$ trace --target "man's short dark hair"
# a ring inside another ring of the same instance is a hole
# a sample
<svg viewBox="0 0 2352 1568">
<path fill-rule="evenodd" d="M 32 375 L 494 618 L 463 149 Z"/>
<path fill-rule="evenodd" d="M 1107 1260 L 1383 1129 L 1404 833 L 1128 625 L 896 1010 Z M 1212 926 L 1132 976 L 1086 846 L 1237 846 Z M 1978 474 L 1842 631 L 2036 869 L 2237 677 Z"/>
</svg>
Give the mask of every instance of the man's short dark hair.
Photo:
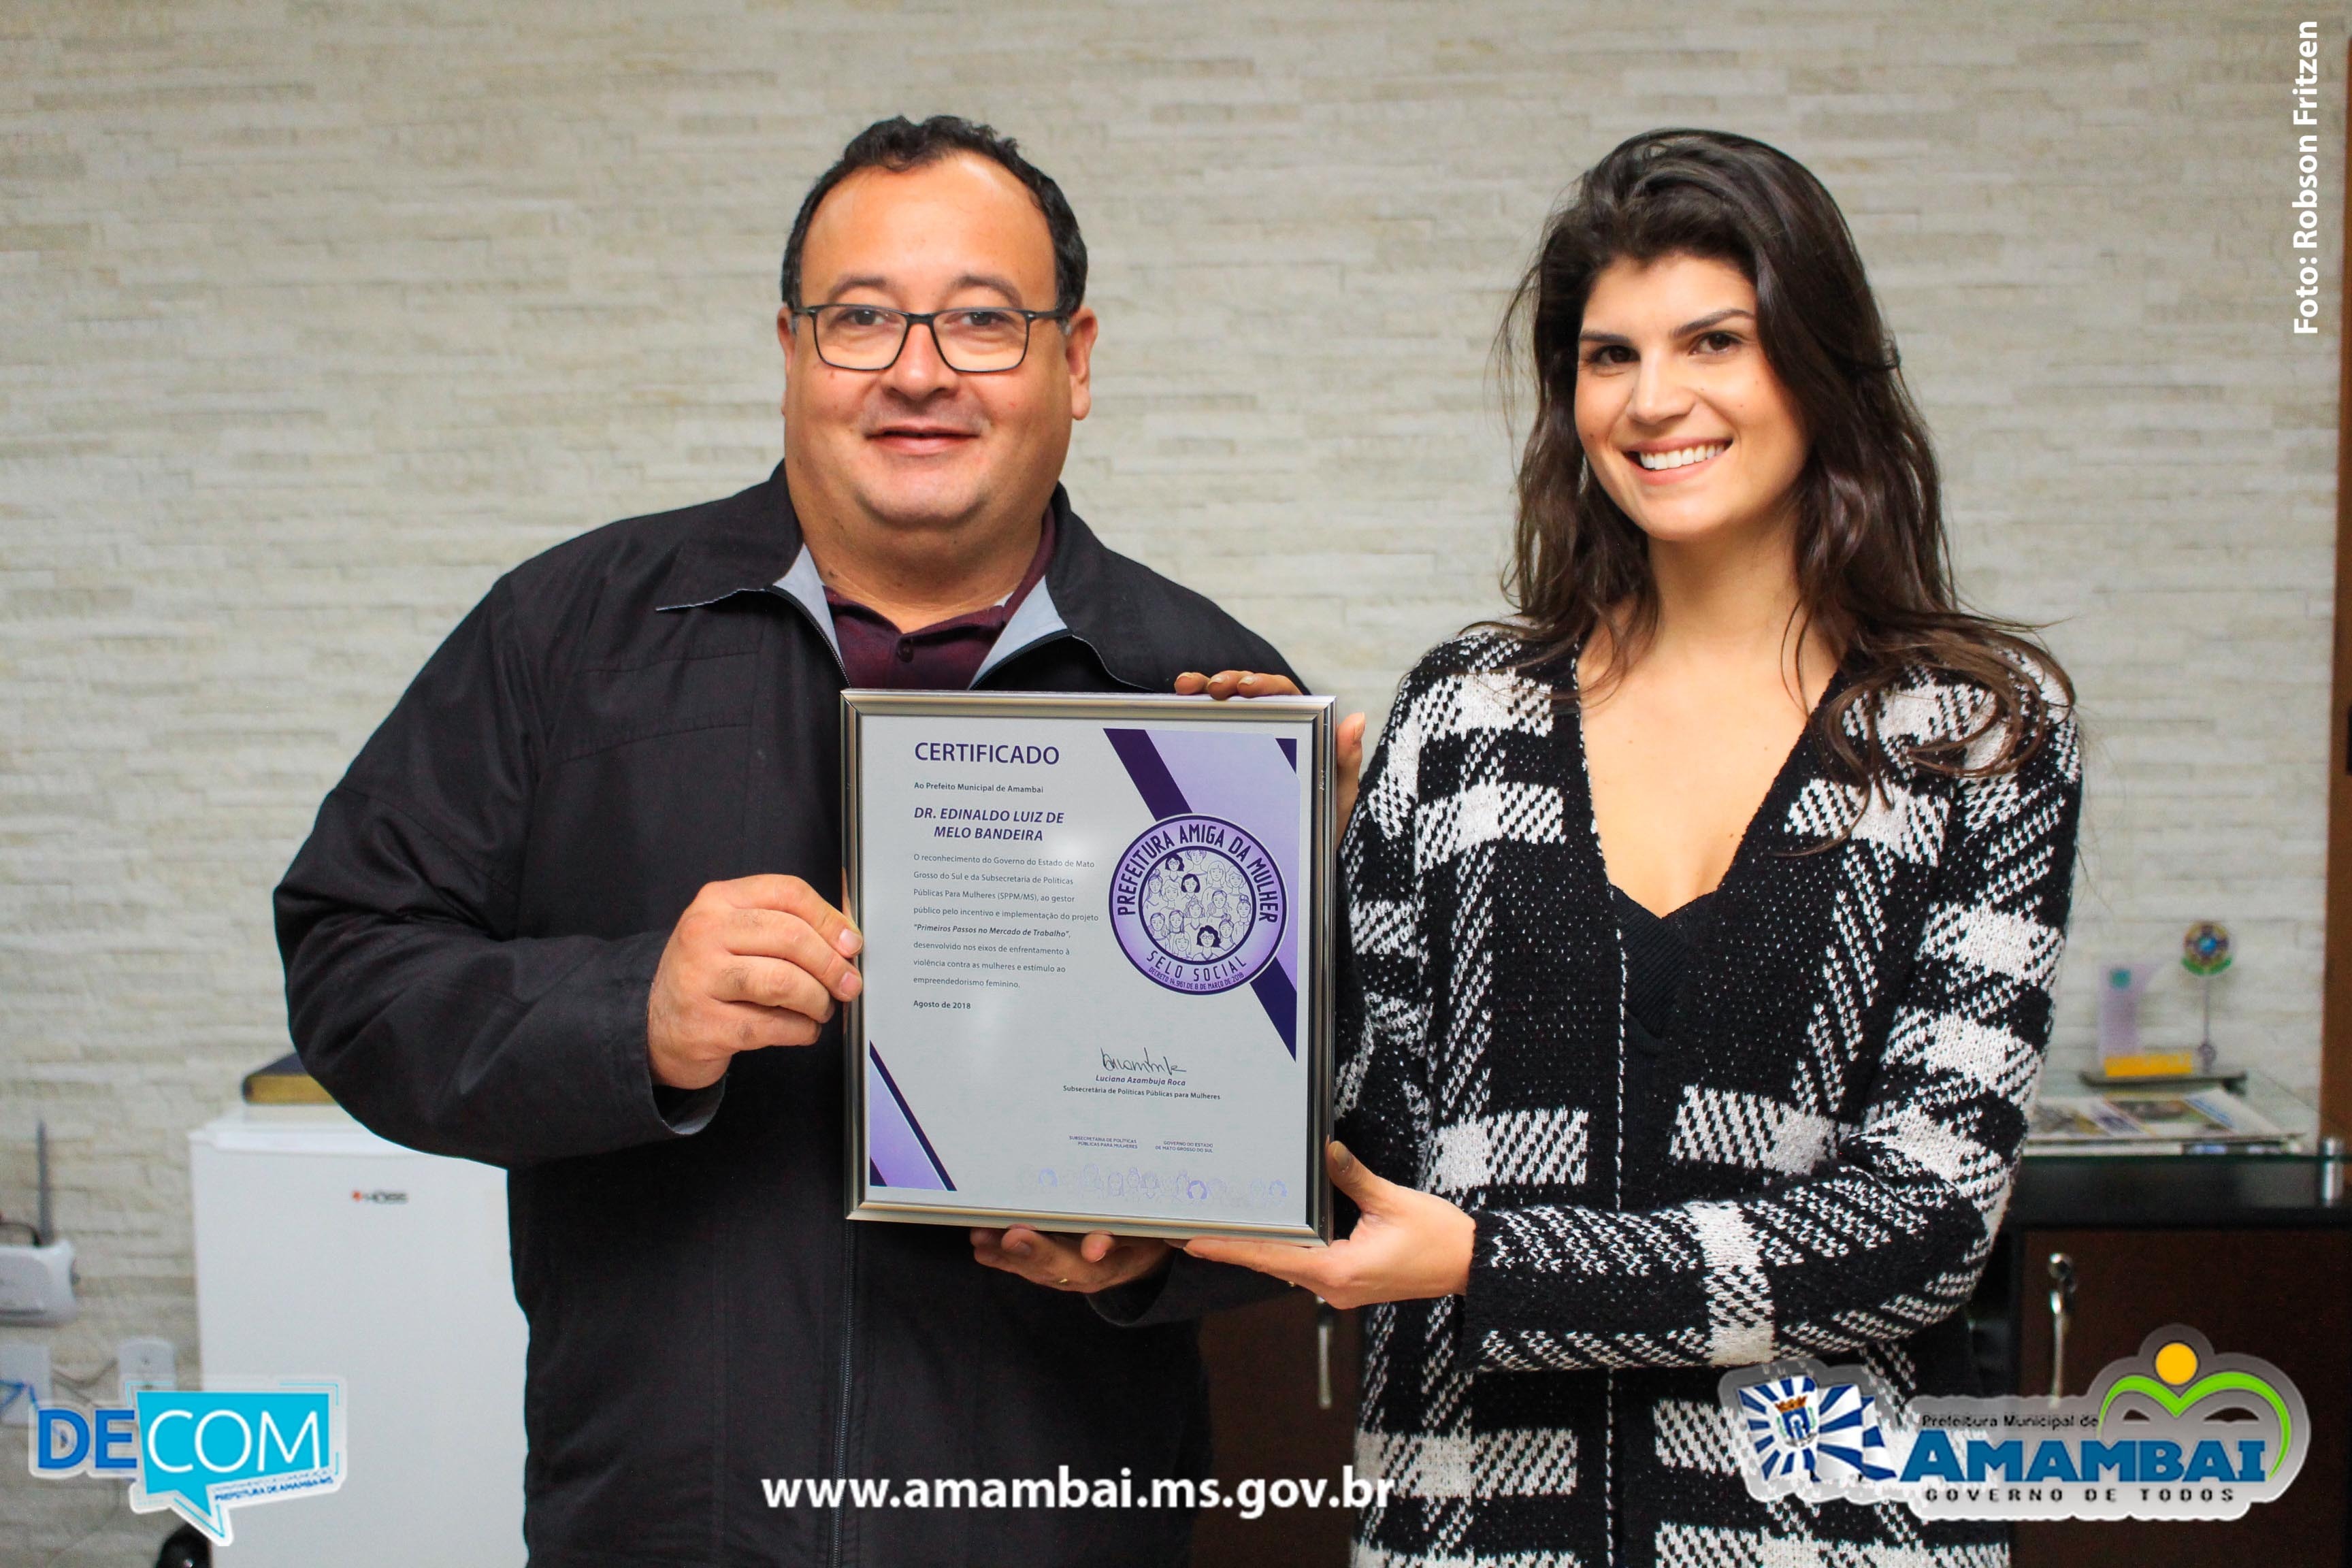
<svg viewBox="0 0 2352 1568">
<path fill-rule="evenodd" d="M 902 116 L 875 122 L 849 142 L 837 162 L 816 181 L 804 198 L 790 233 L 782 263 L 781 291 L 783 303 L 800 309 L 801 262 L 807 230 L 823 199 L 845 178 L 864 169 L 877 167 L 898 174 L 922 168 L 961 152 L 990 159 L 1012 174 L 1034 197 L 1045 220 L 1055 256 L 1057 313 L 1074 312 L 1083 300 L 1087 268 L 1087 252 L 1076 220 L 1058 184 L 1020 154 L 1016 142 L 988 126 L 949 115 L 935 115 L 917 125 Z"/>
</svg>

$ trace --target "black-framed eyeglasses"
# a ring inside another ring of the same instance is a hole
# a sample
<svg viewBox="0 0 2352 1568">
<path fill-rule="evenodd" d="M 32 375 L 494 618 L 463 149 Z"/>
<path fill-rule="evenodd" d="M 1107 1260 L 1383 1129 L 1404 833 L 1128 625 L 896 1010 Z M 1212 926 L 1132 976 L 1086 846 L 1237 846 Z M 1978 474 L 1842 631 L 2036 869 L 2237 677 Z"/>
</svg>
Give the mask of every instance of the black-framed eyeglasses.
<svg viewBox="0 0 2352 1568">
<path fill-rule="evenodd" d="M 1040 311 L 997 305 L 963 307 L 931 312 L 913 312 L 859 303 L 835 303 L 800 308 L 795 313 L 810 320 L 819 358 L 833 368 L 866 372 L 886 371 L 897 362 L 914 326 L 928 328 L 942 363 L 957 374 L 990 374 L 1013 370 L 1024 362 L 1033 322 L 1042 320 L 1064 321 L 1069 312 L 1060 310 Z"/>
</svg>

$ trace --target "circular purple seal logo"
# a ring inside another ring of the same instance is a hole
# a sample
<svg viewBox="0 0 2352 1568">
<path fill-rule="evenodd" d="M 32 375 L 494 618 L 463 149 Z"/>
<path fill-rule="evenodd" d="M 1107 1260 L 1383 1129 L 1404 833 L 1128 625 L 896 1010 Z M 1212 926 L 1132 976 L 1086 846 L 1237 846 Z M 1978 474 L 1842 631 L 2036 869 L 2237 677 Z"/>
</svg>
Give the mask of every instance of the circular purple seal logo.
<svg viewBox="0 0 2352 1568">
<path fill-rule="evenodd" d="M 1279 870 L 1268 851 L 1244 830 L 1221 818 L 1189 814 L 1162 819 L 1134 840 L 1117 862 L 1110 887 L 1110 922 L 1124 952 L 1142 973 L 1169 989 L 1197 994 L 1220 993 L 1247 983 L 1272 960 L 1285 927 L 1287 900 Z"/>
</svg>

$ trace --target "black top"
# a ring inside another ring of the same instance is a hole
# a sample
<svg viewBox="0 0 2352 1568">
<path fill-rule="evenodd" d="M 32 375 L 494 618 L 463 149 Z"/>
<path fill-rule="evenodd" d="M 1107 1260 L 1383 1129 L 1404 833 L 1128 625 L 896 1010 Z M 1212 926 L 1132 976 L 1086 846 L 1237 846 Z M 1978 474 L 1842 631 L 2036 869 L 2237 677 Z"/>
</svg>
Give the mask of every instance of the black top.
<svg viewBox="0 0 2352 1568">
<path fill-rule="evenodd" d="M 1857 799 L 1811 731 L 1790 750 L 1716 891 L 1654 1055 L 1631 1009 L 1625 929 L 1649 923 L 1615 905 L 1597 837 L 1571 650 L 1547 660 L 1515 637 L 1480 632 L 1444 646 L 1400 688 L 1344 847 L 1350 948 L 1339 980 L 1339 1137 L 1369 1171 L 1454 1192 L 1475 1226 L 1468 1289 L 1444 1300 L 1393 1302 L 1369 1320 L 1360 1441 L 1390 1458 L 1403 1493 L 1366 1516 L 1364 1555 L 1396 1562 L 1551 1554 L 1593 1564 L 1738 1554 L 1746 1542 L 1782 1542 L 1841 1560 L 1997 1561 L 2000 1521 L 1919 1521 L 1896 1505 L 1761 1503 L 1729 1468 L 1702 1468 L 1725 1369 L 1801 1352 L 1837 1365 L 1866 1358 L 1891 1403 L 1980 1391 L 1963 1317 L 2024 1131 L 2067 907 L 2081 769 L 2071 715 L 2055 706 L 2044 744 L 2012 774 L 1957 779 L 1920 764 L 1916 746 L 1962 733 L 1983 710 L 1975 689 L 1915 668 L 1841 721 L 1837 735 L 1903 732 L 1888 759 L 1899 805 L 1877 832 L 1846 832 Z M 1479 1444 L 1474 1484 L 1440 1485 L 1421 1471 L 1470 1425 L 1511 1440 Z"/>
<path fill-rule="evenodd" d="M 1689 964 L 1703 943 L 1711 922 L 1713 893 L 1700 895 L 1661 917 L 1612 883 L 1608 889 L 1624 953 L 1626 1008 L 1630 1023 L 1637 1023 L 1654 1042 L 1663 1041 L 1670 1029 L 1677 994 Z"/>
</svg>

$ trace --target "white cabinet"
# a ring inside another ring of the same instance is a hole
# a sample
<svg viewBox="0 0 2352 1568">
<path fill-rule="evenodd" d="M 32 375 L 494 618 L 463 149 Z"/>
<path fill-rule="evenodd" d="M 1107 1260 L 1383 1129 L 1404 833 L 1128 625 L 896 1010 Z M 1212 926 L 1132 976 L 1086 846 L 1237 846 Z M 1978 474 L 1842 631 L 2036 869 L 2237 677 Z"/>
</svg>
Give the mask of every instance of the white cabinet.
<svg viewBox="0 0 2352 1568">
<path fill-rule="evenodd" d="M 215 1554 L 226 1568 L 412 1568 L 424 1563 L 481 1568 L 521 1568 L 525 1322 L 511 1292 L 503 1172 L 481 1164 L 417 1153 L 375 1137 L 339 1112 L 324 1110 L 281 1121 L 269 1111 L 230 1114 L 190 1134 L 203 1372 L 210 1381 L 333 1376 L 344 1381 L 347 1404 L 347 1479 L 336 1493 L 234 1509 L 232 1544 Z"/>
</svg>

